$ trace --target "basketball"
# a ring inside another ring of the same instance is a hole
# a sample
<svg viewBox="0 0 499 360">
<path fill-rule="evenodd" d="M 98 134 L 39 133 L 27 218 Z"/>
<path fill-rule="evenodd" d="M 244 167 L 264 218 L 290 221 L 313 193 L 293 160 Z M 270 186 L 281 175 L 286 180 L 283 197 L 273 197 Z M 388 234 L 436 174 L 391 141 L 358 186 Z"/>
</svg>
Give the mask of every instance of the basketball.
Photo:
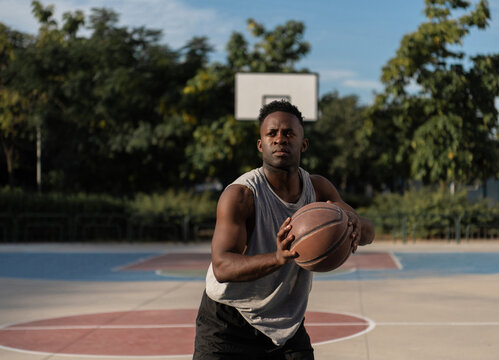
<svg viewBox="0 0 499 360">
<path fill-rule="evenodd" d="M 351 253 L 351 227 L 348 226 L 348 218 L 345 212 L 338 206 L 324 202 L 313 202 L 301 208 L 292 216 L 291 221 L 292 227 L 289 234 L 296 236 L 289 249 L 296 251 L 299 256 L 294 260 L 298 265 L 307 270 L 318 272 L 325 272 L 333 270 L 337 268 L 345 262 Z"/>
</svg>

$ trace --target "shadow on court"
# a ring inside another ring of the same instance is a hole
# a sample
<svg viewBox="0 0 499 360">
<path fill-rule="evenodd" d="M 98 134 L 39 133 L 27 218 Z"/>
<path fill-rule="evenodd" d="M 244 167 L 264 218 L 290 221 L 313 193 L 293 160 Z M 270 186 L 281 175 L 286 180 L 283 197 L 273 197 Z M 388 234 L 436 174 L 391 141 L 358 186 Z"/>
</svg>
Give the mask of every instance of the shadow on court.
<svg viewBox="0 0 499 360">
<path fill-rule="evenodd" d="M 122 359 L 141 358 L 188 359 L 192 352 L 194 333 L 194 320 L 204 286 L 203 278 L 210 259 L 209 244 L 184 244 L 115 245 L 66 245 L 50 244 L 0 245 L 0 359 L 87 359 L 106 358 Z M 363 248 L 336 271 L 315 276 L 306 319 L 306 325 L 314 344 L 316 359 L 496 359 L 499 352 L 499 285 L 499 242 L 477 241 L 470 243 L 430 243 L 398 244 L 382 242 Z"/>
</svg>

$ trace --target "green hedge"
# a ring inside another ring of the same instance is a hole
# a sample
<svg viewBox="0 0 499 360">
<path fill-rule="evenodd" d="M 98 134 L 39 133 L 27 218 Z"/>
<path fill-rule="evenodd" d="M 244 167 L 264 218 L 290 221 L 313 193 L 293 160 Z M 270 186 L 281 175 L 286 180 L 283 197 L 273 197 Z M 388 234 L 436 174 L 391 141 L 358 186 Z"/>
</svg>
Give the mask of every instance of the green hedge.
<svg viewBox="0 0 499 360">
<path fill-rule="evenodd" d="M 129 215 L 152 216 L 183 216 L 187 215 L 208 217 L 215 216 L 216 206 L 216 199 L 214 195 L 207 193 L 197 193 L 186 191 L 169 190 L 160 194 L 137 194 L 133 199 L 119 198 L 103 194 L 72 194 L 52 193 L 42 194 L 27 192 L 17 189 L 4 188 L 0 190 L 0 212 L 13 214 L 28 213 L 62 213 L 66 215 L 71 215 L 116 213 Z"/>
<path fill-rule="evenodd" d="M 485 238 L 491 233 L 495 234 L 499 232 L 499 205 L 488 200 L 484 200 L 472 202 L 467 197 L 466 190 L 451 195 L 447 190 L 435 190 L 428 187 L 417 190 L 406 191 L 403 195 L 390 193 L 376 195 L 370 207 L 359 209 L 360 212 L 373 220 L 375 224 L 377 234 L 391 234 L 395 237 L 402 237 L 406 235 L 414 238 L 457 237 L 457 233 L 468 236 L 466 232 L 473 231 L 482 233 Z"/>
<path fill-rule="evenodd" d="M 131 199 L 114 197 L 107 195 L 85 194 L 65 194 L 55 193 L 39 194 L 5 188 L 0 190 L 0 220 L 3 219 L 3 238 L 15 238 L 9 214 L 17 215 L 19 232 L 23 229 L 22 219 L 26 220 L 29 214 L 59 215 L 73 219 L 73 229 L 78 229 L 77 225 L 85 218 L 100 217 L 109 222 L 114 221 L 110 217 L 124 219 L 134 226 L 146 223 L 159 225 L 168 223 L 175 224 L 185 232 L 185 223 L 191 228 L 205 224 L 212 224 L 215 217 L 218 194 L 212 193 L 196 193 L 188 191 L 173 190 L 152 194 L 138 194 Z M 445 191 L 438 191 L 428 188 L 410 191 L 402 195 L 396 194 L 378 194 L 372 201 L 371 206 L 358 209 L 360 213 L 372 219 L 375 224 L 377 235 L 389 235 L 395 238 L 429 238 L 456 237 L 459 233 L 464 237 L 488 237 L 492 236 L 499 237 L 499 205 L 484 200 L 476 202 L 468 201 L 465 190 L 452 195 Z M 65 226 L 64 231 L 69 233 L 70 225 Z M 91 223 L 95 224 L 97 220 L 93 219 Z"/>
<path fill-rule="evenodd" d="M 403 195 L 390 193 L 376 195 L 371 204 L 365 211 L 372 213 L 379 213 L 388 214 L 392 213 L 421 214 L 430 213 L 447 214 L 456 214 L 469 213 L 498 210 L 499 207 L 486 200 L 474 202 L 469 201 L 465 190 L 461 191 L 451 195 L 448 190 L 444 189 L 440 190 L 434 190 L 430 188 L 422 188 L 417 190 L 406 191 Z"/>
<path fill-rule="evenodd" d="M 186 216 L 186 215 L 206 218 L 215 217 L 216 213 L 216 208 L 217 198 L 215 194 L 207 193 L 198 193 L 182 191 L 169 190 L 163 193 L 147 194 L 138 194 L 131 200 L 127 204 L 128 211 L 133 214 L 145 216 Z"/>
<path fill-rule="evenodd" d="M 73 215 L 95 213 L 126 213 L 127 203 L 124 199 L 115 198 L 107 195 L 79 194 L 70 194 L 52 193 L 42 194 L 23 191 L 19 189 L 13 189 L 5 188 L 0 190 L 0 200 L 1 208 L 0 212 L 5 213 L 17 214 L 22 213 L 63 213 L 67 215 Z"/>
</svg>

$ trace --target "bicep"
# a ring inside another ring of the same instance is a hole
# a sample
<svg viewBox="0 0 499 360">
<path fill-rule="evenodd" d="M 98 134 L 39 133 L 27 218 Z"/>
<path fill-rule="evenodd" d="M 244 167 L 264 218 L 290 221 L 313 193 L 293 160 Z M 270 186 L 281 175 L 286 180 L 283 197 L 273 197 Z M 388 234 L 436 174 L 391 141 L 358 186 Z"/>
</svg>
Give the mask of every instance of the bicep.
<svg viewBox="0 0 499 360">
<path fill-rule="evenodd" d="M 212 256 L 214 260 L 226 253 L 231 253 L 242 254 L 245 250 L 248 238 L 248 232 L 247 225 L 253 206 L 253 199 L 251 191 L 245 187 L 233 185 L 227 188 L 222 195 L 217 206 L 217 219 L 214 233 L 212 241 Z"/>
</svg>

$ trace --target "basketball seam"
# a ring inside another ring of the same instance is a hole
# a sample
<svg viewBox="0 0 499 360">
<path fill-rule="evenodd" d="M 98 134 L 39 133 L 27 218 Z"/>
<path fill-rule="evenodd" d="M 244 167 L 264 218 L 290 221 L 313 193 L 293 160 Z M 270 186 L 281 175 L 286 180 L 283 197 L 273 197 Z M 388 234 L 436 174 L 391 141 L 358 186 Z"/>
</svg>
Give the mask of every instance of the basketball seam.
<svg viewBox="0 0 499 360">
<path fill-rule="evenodd" d="M 333 220 L 330 221 L 314 228 L 301 235 L 300 237 L 296 239 L 292 242 L 290 247 L 296 246 L 298 244 L 305 238 L 309 236 L 311 234 L 317 231 L 330 226 L 343 220 L 343 216 L 342 214 L 341 218 Z"/>
<path fill-rule="evenodd" d="M 328 206 L 317 206 L 319 207 L 315 207 L 304 210 L 301 212 L 298 211 L 299 213 L 292 216 L 292 220 L 295 220 L 302 215 L 311 211 L 317 210 L 318 209 L 332 211 L 336 213 L 341 215 L 341 219 L 343 218 L 343 214 L 342 210 L 338 207 L 336 205 L 336 208 L 332 208 Z"/>
<path fill-rule="evenodd" d="M 305 261 L 300 261 L 295 259 L 295 261 L 301 265 L 305 265 L 310 264 L 323 258 L 330 254 L 331 252 L 335 250 L 345 242 L 346 236 L 348 232 L 348 225 L 338 242 L 337 242 L 330 248 L 325 252 L 319 256 L 313 259 Z"/>
</svg>

